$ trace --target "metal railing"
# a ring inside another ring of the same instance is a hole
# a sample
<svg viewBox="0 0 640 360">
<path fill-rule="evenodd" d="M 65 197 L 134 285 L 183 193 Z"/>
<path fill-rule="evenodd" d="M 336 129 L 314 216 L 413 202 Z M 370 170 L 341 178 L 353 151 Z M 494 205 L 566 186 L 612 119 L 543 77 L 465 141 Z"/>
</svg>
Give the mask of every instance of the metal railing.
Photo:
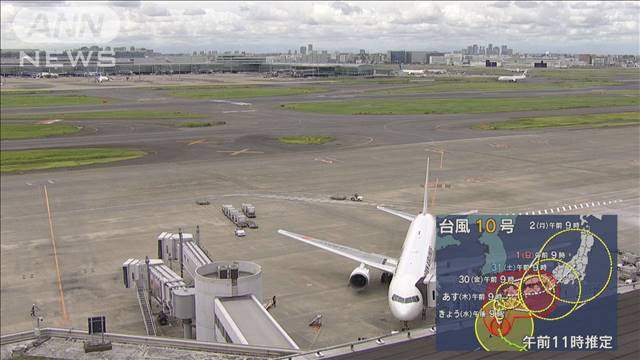
<svg viewBox="0 0 640 360">
<path fill-rule="evenodd" d="M 385 340 L 389 340 L 391 338 L 396 338 L 398 342 L 418 338 L 430 336 L 435 334 L 435 323 L 426 327 L 403 332 L 397 332 L 350 342 L 326 347 L 308 351 L 284 355 L 276 359 L 279 360 L 284 360 L 303 359 L 307 356 L 311 355 L 315 358 L 320 357 L 324 357 L 326 352 L 334 350 L 344 349 L 346 353 L 357 351 L 359 351 L 354 348 L 359 345 L 363 345 L 367 344 L 372 345 L 374 344 L 378 346 L 385 344 Z M 358 350 L 366 350 L 364 348 Z M 323 354 L 319 356 L 316 354 Z"/>
<path fill-rule="evenodd" d="M 201 341 L 151 336 L 144 336 L 108 333 L 104 333 L 104 339 L 116 343 L 164 347 L 173 347 L 178 349 L 222 353 L 258 357 L 278 357 L 297 354 L 298 350 L 261 346 L 221 343 L 201 342 Z M 4 345 L 41 338 L 52 337 L 80 340 L 91 340 L 93 335 L 89 335 L 86 331 L 74 329 L 50 328 L 41 328 L 39 337 L 33 330 L 10 334 L 0 336 L 0 345 Z"/>
<path fill-rule="evenodd" d="M 136 286 L 136 290 L 138 302 L 140 307 L 144 322 L 147 335 L 157 336 L 157 331 L 152 312 L 150 306 L 146 291 L 141 287 Z"/>
</svg>

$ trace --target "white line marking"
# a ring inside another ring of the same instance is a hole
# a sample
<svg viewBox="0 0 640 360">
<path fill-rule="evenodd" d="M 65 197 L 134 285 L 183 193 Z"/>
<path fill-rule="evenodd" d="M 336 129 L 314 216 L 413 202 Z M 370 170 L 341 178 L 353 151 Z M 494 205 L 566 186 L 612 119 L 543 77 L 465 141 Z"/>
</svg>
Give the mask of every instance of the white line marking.
<svg viewBox="0 0 640 360">
<path fill-rule="evenodd" d="M 222 111 L 222 113 L 243 113 L 256 112 L 256 110 L 231 110 L 227 111 Z"/>
</svg>

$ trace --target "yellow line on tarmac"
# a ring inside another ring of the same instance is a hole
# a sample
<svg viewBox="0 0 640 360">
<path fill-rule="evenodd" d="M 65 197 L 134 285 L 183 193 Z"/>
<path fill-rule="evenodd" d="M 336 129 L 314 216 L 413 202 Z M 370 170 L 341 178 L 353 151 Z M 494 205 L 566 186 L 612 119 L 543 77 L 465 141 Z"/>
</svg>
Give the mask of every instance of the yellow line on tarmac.
<svg viewBox="0 0 640 360">
<path fill-rule="evenodd" d="M 54 233 L 53 228 L 53 222 L 52 218 L 51 209 L 49 203 L 48 193 L 46 185 L 43 185 L 44 191 L 45 202 L 48 215 L 49 227 L 50 233 L 49 233 L 52 245 L 53 250 L 53 254 L 58 286 L 59 294 L 59 300 L 64 324 L 69 324 L 70 322 L 69 314 L 68 314 L 65 302 L 60 270 Z"/>
</svg>

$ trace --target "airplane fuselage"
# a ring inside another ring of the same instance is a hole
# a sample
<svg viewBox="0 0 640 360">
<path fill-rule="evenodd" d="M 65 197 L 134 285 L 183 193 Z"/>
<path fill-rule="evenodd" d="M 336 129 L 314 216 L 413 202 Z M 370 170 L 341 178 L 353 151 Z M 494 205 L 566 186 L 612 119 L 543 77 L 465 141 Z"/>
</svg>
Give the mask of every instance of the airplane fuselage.
<svg viewBox="0 0 640 360">
<path fill-rule="evenodd" d="M 418 317 L 422 311 L 425 300 L 416 285 L 417 281 L 422 281 L 426 275 L 434 271 L 435 261 L 435 218 L 428 214 L 418 214 L 411 223 L 404 242 L 396 270 L 389 287 L 388 294 L 388 301 L 390 309 L 394 317 L 402 321 L 409 321 Z"/>
</svg>

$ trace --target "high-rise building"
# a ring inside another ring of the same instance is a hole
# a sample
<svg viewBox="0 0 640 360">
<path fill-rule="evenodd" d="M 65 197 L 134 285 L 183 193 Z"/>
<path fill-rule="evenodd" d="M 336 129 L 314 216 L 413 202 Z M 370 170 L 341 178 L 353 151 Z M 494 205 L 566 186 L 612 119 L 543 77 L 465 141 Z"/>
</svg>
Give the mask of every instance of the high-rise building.
<svg viewBox="0 0 640 360">
<path fill-rule="evenodd" d="M 409 62 L 409 53 L 406 51 L 389 51 L 389 61 L 393 64 L 405 64 Z"/>
<path fill-rule="evenodd" d="M 300 49 L 300 53 L 301 55 L 305 55 L 307 50 L 308 49 L 304 46 L 301 46 Z"/>
<path fill-rule="evenodd" d="M 473 49 L 472 54 L 473 55 L 478 55 L 479 53 L 479 49 L 477 44 L 474 44 L 472 48 Z"/>
<path fill-rule="evenodd" d="M 308 44 L 307 49 L 307 50 L 310 55 L 313 51 L 313 46 L 312 44 Z"/>
</svg>

